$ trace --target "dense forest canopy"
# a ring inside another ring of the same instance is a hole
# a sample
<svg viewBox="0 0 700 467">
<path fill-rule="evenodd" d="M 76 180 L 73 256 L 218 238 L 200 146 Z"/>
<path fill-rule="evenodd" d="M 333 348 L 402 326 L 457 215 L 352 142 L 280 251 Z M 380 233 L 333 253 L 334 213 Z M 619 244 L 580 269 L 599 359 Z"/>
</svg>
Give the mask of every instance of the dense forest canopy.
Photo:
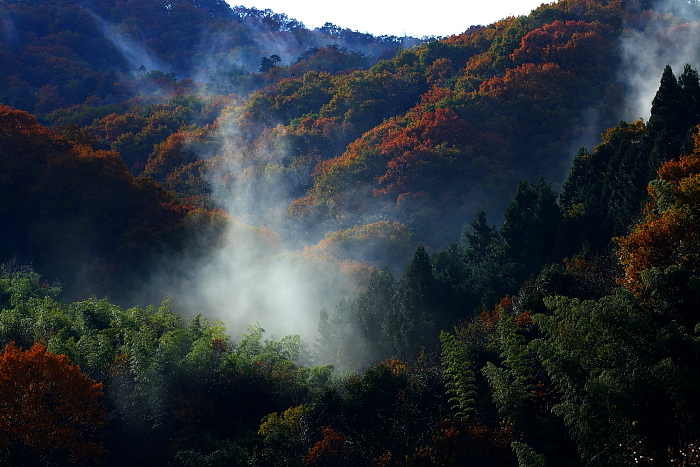
<svg viewBox="0 0 700 467">
<path fill-rule="evenodd" d="M 489 25 L 465 25 L 464 33 L 443 38 L 375 37 L 329 24 L 312 30 L 287 15 L 210 0 L 33 1 L 3 0 L 0 4 L 0 373 L 0 465 L 520 465 L 700 465 L 700 315 L 699 258 L 700 92 L 697 1 L 561 0 Z"/>
</svg>

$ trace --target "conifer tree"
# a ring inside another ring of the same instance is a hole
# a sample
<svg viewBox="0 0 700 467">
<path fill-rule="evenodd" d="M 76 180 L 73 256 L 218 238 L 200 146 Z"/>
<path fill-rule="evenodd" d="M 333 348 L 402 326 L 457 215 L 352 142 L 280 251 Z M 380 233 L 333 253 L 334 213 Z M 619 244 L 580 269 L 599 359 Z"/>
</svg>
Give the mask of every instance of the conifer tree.
<svg viewBox="0 0 700 467">
<path fill-rule="evenodd" d="M 651 113 L 649 120 L 649 125 L 653 132 L 658 133 L 664 130 L 674 129 L 680 126 L 683 105 L 682 98 L 682 89 L 671 68 L 668 64 L 665 68 L 661 79 L 659 88 L 652 102 Z"/>
<path fill-rule="evenodd" d="M 435 324 L 436 302 L 435 292 L 436 290 L 431 259 L 421 244 L 416 251 L 413 260 L 404 271 L 398 283 L 393 309 L 393 333 L 395 349 L 400 357 L 409 358 L 417 357 L 419 348 L 434 344 L 433 340 L 437 333 Z"/>
<path fill-rule="evenodd" d="M 507 257 L 521 265 L 521 279 L 525 279 L 531 274 L 536 273 L 543 264 L 556 260 L 557 249 L 555 243 L 559 226 L 561 215 L 557 202 L 557 196 L 541 177 L 535 185 L 525 181 L 521 182 L 512 200 L 504 212 L 504 221 L 500 231 L 505 243 Z"/>
</svg>

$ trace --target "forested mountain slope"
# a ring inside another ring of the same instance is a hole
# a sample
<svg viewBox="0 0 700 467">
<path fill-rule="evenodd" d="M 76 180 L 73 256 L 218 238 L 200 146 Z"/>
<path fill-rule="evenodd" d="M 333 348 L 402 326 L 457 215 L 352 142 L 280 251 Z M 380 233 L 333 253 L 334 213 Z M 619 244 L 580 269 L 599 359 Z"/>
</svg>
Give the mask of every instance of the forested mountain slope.
<svg viewBox="0 0 700 467">
<path fill-rule="evenodd" d="M 283 14 L 241 7 L 231 8 L 224 1 L 133 1 L 129 2 L 9 1 L 0 2 L 0 73 L 4 128 L 0 149 L 9 182 L 0 185 L 4 201 L 3 224 L 13 226 L 4 232 L 2 260 L 32 263 L 50 279 L 63 281 L 70 292 L 95 293 L 118 297 L 143 292 L 146 278 L 171 254 L 197 256 L 198 233 L 220 235 L 209 240 L 209 248 L 222 244 L 221 235 L 231 223 L 217 209 L 221 200 L 212 200 L 206 159 L 222 152 L 222 140 L 215 123 L 222 109 L 241 102 L 249 92 L 279 79 L 274 72 L 289 62 L 297 73 L 315 69 L 331 72 L 366 67 L 408 45 L 420 42 L 414 38 L 379 37 L 358 33 L 329 24 L 313 31 Z M 127 242 L 141 251 L 125 251 Z M 55 134 L 39 125 L 51 126 Z M 34 113 L 35 118 L 16 110 Z"/>
<path fill-rule="evenodd" d="M 335 43 L 356 53 L 360 64 L 370 63 L 386 54 L 390 56 L 405 42 L 418 42 L 412 38 L 375 37 L 346 30 L 331 24 L 316 30 L 308 30 L 301 23 L 282 14 L 241 7 L 231 8 L 224 0 L 178 1 L 148 0 L 110 2 L 62 0 L 42 1 L 10 1 L 2 1 L 0 11 L 3 27 L 0 34 L 3 68 L 0 72 L 5 84 L 0 97 L 5 104 L 42 115 L 57 108 L 80 104 L 90 97 L 89 104 L 95 106 L 102 102 L 115 103 L 140 90 L 130 80 L 144 72 L 160 71 L 173 77 L 207 82 L 222 92 L 248 92 L 263 83 L 265 79 L 251 79 L 247 74 L 261 67 L 261 57 L 276 57 L 271 63 L 290 63 L 311 49 Z"/>
<path fill-rule="evenodd" d="M 131 172 L 162 182 L 181 202 L 204 208 L 220 207 L 249 223 L 273 228 L 290 247 L 311 246 L 336 231 L 366 224 L 372 232 L 398 221 L 417 243 L 443 247 L 479 207 L 497 222 L 520 181 L 534 182 L 540 177 L 560 187 L 579 147 L 596 144 L 599 134 L 630 113 L 632 77 L 626 76 L 627 37 L 652 30 L 671 49 L 683 43 L 683 32 L 694 27 L 688 15 L 658 13 L 642 2 L 568 0 L 541 6 L 527 16 L 507 18 L 492 25 L 469 27 L 465 33 L 397 52 L 405 39 L 362 35 L 330 25 L 311 32 L 292 19 L 266 11 L 227 7 L 223 2 L 153 1 L 136 3 L 3 2 L 5 103 L 38 114 L 42 121 L 59 130 L 75 124 L 96 138 L 95 147 L 117 151 Z M 362 257 L 352 251 L 339 259 Z M 387 265 L 397 268 L 406 255 Z M 177 41 L 168 38 L 177 29 Z"/>
<path fill-rule="evenodd" d="M 134 286 L 155 258 L 187 249 L 197 249 L 198 238 L 215 240 L 223 228 L 216 226 L 216 215 L 178 205 L 163 187 L 150 179 L 132 176 L 116 152 L 94 149 L 88 144 L 94 140 L 80 131 L 73 136 L 85 139 L 86 145 L 72 142 L 38 124 L 31 114 L 0 105 L 0 163 L 2 202 L 0 213 L 4 227 L 0 235 L 3 260 L 30 262 L 49 278 L 67 283 L 69 291 L 81 293 L 119 294 Z"/>
<path fill-rule="evenodd" d="M 700 316 L 699 198 L 700 176 L 700 82 L 694 38 L 698 31 L 697 2 L 564 0 L 541 6 L 529 15 L 469 28 L 463 34 L 398 50 L 402 40 L 361 35 L 329 25 L 313 32 L 283 15 L 230 7 L 218 0 L 86 2 L 0 1 L 2 78 L 0 122 L 0 465 L 260 465 L 407 466 L 411 465 L 596 466 L 700 465 Z M 277 337 L 260 324 L 303 330 L 307 334 Z M 131 305 L 169 295 L 160 305 Z"/>
</svg>

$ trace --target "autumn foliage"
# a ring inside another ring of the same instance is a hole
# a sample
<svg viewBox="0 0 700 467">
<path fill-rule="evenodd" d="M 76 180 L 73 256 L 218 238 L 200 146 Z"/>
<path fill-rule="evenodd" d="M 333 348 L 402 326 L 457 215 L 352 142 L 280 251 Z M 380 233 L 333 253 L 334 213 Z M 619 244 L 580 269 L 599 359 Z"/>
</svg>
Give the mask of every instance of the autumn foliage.
<svg viewBox="0 0 700 467">
<path fill-rule="evenodd" d="M 370 36 L 327 24 L 313 31 L 283 14 L 231 6 L 224 0 L 0 0 L 0 303 L 0 465 L 352 465 L 413 466 L 430 465 L 563 466 L 662 463 L 695 462 L 700 431 L 700 365 L 697 314 L 700 298 L 700 132 L 692 142 L 689 131 L 700 122 L 700 77 L 689 65 L 677 80 L 668 66 L 647 121 L 619 122 L 635 84 L 621 39 L 651 35 L 667 50 L 689 51 L 699 23 L 675 15 L 696 1 L 561 0 L 440 40 Z M 210 298 L 223 290 L 252 292 L 262 308 L 267 297 L 237 283 L 238 275 L 262 282 L 280 277 L 286 301 L 275 304 L 274 316 L 303 326 L 311 334 L 269 339 L 260 324 L 239 329 L 243 309 Z M 252 258 L 229 272 L 218 266 L 248 249 Z M 289 278 L 315 287 L 307 306 Z M 132 306 L 168 292 L 177 294 L 159 306 Z M 195 312 L 236 320 L 230 329 Z M 642 60 L 634 73 L 657 73 Z M 64 282 L 68 300 L 62 298 L 54 280 Z M 91 294 L 110 297 L 66 303 Z M 305 315 L 293 316 L 293 304 L 302 304 Z M 292 266 L 291 273 L 277 269 L 277 260 Z"/>
<path fill-rule="evenodd" d="M 114 274 L 128 270 L 134 272 L 144 266 L 133 259 L 141 256 L 149 244 L 155 248 L 168 244 L 174 247 L 178 229 L 184 225 L 186 214 L 191 209 L 174 202 L 173 196 L 152 179 L 132 176 L 117 152 L 97 149 L 71 141 L 39 124 L 36 117 L 0 104 L 0 196 L 3 200 L 0 210 L 0 223 L 13 226 L 0 232 L 0 262 L 15 257 L 25 262 L 30 259 L 48 275 L 59 274 L 72 285 L 87 279 L 102 292 L 113 291 L 119 280 Z M 127 253 L 132 249 L 139 250 L 138 254 Z M 94 280 L 98 277 L 104 278 L 103 282 Z"/>
<path fill-rule="evenodd" d="M 346 444 L 346 437 L 335 431 L 331 426 L 326 426 L 321 429 L 323 439 L 312 446 L 308 454 L 303 460 L 304 465 L 317 466 L 346 465 L 348 458 L 348 452 L 352 448 Z"/>
<path fill-rule="evenodd" d="M 105 434 L 105 413 L 100 404 L 102 393 L 102 384 L 91 380 L 81 372 L 79 367 L 70 363 L 66 355 L 54 355 L 40 344 L 34 344 L 29 350 L 22 350 L 10 342 L 0 354 L 0 459 L 12 459 L 15 452 L 30 451 L 41 464 L 60 459 L 65 454 L 72 463 L 91 465 L 98 463 L 106 453 L 101 441 Z"/>
<path fill-rule="evenodd" d="M 563 68 L 569 70 L 592 72 L 599 72 L 604 65 L 602 61 L 609 45 L 605 35 L 611 29 L 597 22 L 573 21 L 563 22 L 558 20 L 531 31 L 521 38 L 520 46 L 510 55 L 514 63 L 557 63 Z M 582 70 L 583 66 L 587 70 Z"/>
<path fill-rule="evenodd" d="M 624 269 L 624 275 L 620 283 L 637 295 L 643 294 L 647 289 L 644 278 L 644 271 L 654 268 L 664 269 L 675 265 L 690 270 L 696 270 L 700 263 L 700 225 L 698 221 L 700 212 L 700 134 L 695 133 L 694 138 L 695 148 L 690 154 L 665 163 L 658 171 L 658 179 L 650 184 L 648 190 L 652 200 L 647 206 L 645 219 L 634 226 L 630 234 L 616 239 L 619 246 L 618 258 Z"/>
</svg>

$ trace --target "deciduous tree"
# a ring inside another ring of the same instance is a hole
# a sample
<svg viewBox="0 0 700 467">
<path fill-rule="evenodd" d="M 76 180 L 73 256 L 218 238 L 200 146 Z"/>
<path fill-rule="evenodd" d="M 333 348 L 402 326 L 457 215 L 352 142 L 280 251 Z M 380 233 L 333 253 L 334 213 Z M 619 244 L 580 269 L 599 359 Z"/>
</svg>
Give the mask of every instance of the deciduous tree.
<svg viewBox="0 0 700 467">
<path fill-rule="evenodd" d="M 40 344 L 34 344 L 29 350 L 22 350 L 10 342 L 0 354 L 0 460 L 16 465 L 23 464 L 32 459 L 39 464 L 47 465 L 53 462 L 64 463 L 68 461 L 79 464 L 94 465 L 102 460 L 106 452 L 102 444 L 105 425 L 105 413 L 100 404 L 102 385 L 86 377 L 76 365 L 71 364 L 66 356 L 53 354 Z"/>
</svg>

